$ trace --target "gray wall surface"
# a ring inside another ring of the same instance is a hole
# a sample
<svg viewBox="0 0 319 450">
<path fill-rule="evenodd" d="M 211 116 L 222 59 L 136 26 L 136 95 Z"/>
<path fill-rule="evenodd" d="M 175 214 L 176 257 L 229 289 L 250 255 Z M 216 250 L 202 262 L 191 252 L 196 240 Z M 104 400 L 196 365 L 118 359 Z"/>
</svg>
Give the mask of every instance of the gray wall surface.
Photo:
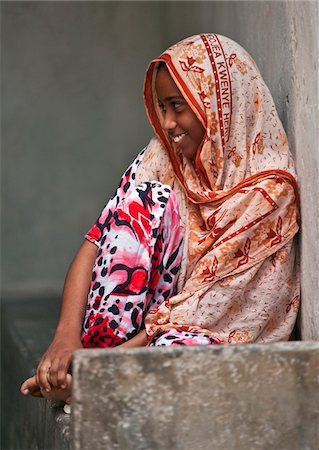
<svg viewBox="0 0 319 450">
<path fill-rule="evenodd" d="M 318 124 L 318 2 L 291 1 L 149 2 L 1 2 L 2 77 L 1 82 L 2 106 L 2 289 L 4 298 L 47 297 L 61 293 L 65 271 L 84 235 L 115 188 L 122 173 L 138 151 L 147 144 L 152 134 L 146 118 L 141 94 L 144 74 L 148 62 L 171 44 L 187 36 L 203 32 L 216 32 L 233 38 L 249 51 L 256 61 L 273 95 L 296 159 L 300 186 L 303 227 L 301 244 L 302 302 L 301 327 L 303 339 L 319 339 L 319 313 L 317 305 L 319 254 L 317 239 L 319 229 L 318 174 L 319 145 Z"/>
</svg>

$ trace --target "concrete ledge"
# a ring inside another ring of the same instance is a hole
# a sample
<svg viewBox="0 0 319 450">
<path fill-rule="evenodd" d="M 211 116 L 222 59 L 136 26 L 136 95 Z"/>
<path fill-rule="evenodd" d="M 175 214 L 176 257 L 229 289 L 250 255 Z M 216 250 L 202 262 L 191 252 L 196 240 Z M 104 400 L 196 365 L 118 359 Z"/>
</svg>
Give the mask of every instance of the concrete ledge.
<svg viewBox="0 0 319 450">
<path fill-rule="evenodd" d="M 251 449 L 286 449 L 318 449 L 319 431 L 319 342 L 293 342 L 276 344 L 204 347 L 149 348 L 125 350 L 80 350 L 75 353 L 73 367 L 74 373 L 73 400 L 73 449 L 167 450 L 174 449 L 190 450 Z"/>
<path fill-rule="evenodd" d="M 1 318 L 1 435 L 1 449 L 17 449 L 21 450 L 36 449 L 54 449 L 65 450 L 70 447 L 70 417 L 63 412 L 61 402 L 55 402 L 29 397 L 25 398 L 20 393 L 19 388 L 24 379 L 34 374 L 38 361 L 49 344 L 54 332 L 59 306 L 59 299 L 42 301 L 38 300 L 30 300 L 3 302 Z"/>
</svg>

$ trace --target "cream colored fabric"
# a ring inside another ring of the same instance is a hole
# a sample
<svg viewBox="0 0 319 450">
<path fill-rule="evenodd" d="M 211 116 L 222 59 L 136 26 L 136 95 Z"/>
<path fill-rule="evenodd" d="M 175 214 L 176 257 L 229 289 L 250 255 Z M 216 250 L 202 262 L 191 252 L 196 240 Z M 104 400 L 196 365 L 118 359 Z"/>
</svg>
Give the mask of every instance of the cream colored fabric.
<svg viewBox="0 0 319 450">
<path fill-rule="evenodd" d="M 179 284 L 179 292 L 146 317 L 146 329 L 150 337 L 168 328 L 206 332 L 226 343 L 287 341 L 294 326 L 299 304 L 299 282 L 293 238 L 298 229 L 297 190 L 294 167 L 285 133 L 276 111 L 273 100 L 253 60 L 238 44 L 227 38 L 212 33 L 189 38 L 173 46 L 150 64 L 145 80 L 145 102 L 148 115 L 157 137 L 152 140 L 137 174 L 137 180 L 156 179 L 172 186 L 179 200 L 181 214 L 185 228 L 185 246 Z M 206 135 L 197 155 L 194 167 L 181 153 L 175 152 L 168 136 L 161 128 L 154 84 L 159 60 L 165 62 L 177 86 L 206 129 Z"/>
</svg>

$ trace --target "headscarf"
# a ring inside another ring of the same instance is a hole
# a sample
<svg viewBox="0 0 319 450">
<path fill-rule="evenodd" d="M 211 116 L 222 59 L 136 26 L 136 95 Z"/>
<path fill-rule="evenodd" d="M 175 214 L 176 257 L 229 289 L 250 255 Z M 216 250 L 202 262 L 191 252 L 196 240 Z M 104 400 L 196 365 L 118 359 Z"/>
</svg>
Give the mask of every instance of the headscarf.
<svg viewBox="0 0 319 450">
<path fill-rule="evenodd" d="M 262 78 L 254 61 L 244 49 L 229 38 L 214 34 L 203 34 L 188 38 L 172 46 L 150 64 L 145 77 L 144 96 L 147 114 L 157 138 L 151 142 L 140 171 L 140 178 L 150 177 L 171 185 L 180 201 L 180 211 L 185 227 L 185 246 L 178 293 L 148 315 L 145 320 L 147 332 L 151 337 L 170 328 L 207 333 L 225 342 L 268 342 L 288 339 L 295 323 L 299 302 L 299 283 L 293 238 L 298 230 L 297 185 L 293 161 L 289 151 L 287 137 L 276 111 L 272 97 Z M 198 150 L 194 164 L 174 148 L 168 134 L 162 129 L 155 82 L 160 61 L 165 63 L 171 76 L 185 99 L 207 132 Z"/>
</svg>

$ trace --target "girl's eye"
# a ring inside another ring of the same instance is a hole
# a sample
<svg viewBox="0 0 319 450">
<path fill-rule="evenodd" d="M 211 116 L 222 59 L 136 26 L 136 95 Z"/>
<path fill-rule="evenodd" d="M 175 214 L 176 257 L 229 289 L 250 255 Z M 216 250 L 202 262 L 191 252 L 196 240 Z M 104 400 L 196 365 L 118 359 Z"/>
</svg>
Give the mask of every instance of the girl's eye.
<svg viewBox="0 0 319 450">
<path fill-rule="evenodd" d="M 175 108 L 173 109 L 178 111 L 183 105 L 183 102 L 181 101 L 173 101 L 172 103 L 172 107 Z"/>
<path fill-rule="evenodd" d="M 174 109 L 172 110 L 179 112 L 177 111 L 181 110 L 184 105 L 184 102 L 181 100 L 172 100 L 169 104 L 169 109 Z M 158 106 L 160 110 L 162 113 L 166 113 L 166 108 L 162 102 L 158 100 Z"/>
<path fill-rule="evenodd" d="M 161 112 L 165 112 L 165 108 L 163 104 L 159 101 L 158 100 L 158 105 Z"/>
</svg>

